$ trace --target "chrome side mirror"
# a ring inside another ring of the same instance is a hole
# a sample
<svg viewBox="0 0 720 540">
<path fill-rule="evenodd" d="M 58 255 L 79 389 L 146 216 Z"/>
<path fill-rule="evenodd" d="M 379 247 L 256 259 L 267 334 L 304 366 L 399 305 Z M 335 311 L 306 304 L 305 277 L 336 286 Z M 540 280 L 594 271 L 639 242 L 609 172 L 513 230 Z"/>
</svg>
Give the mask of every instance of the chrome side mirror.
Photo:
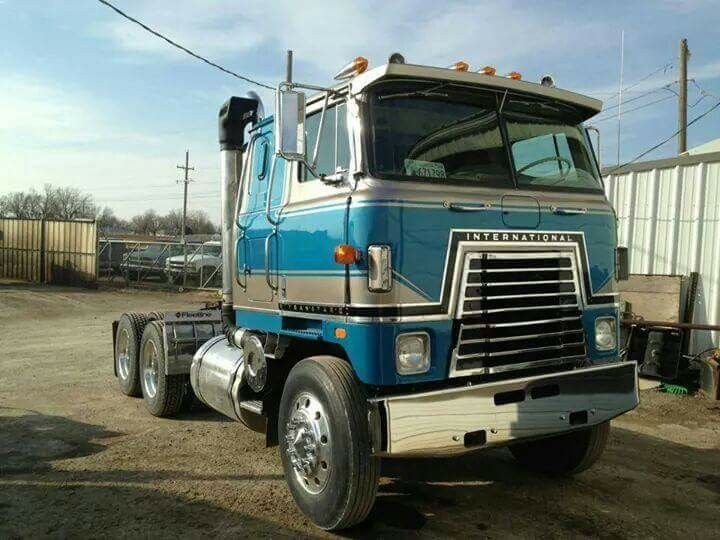
<svg viewBox="0 0 720 540">
<path fill-rule="evenodd" d="M 286 89 L 278 88 L 276 108 L 277 114 L 277 128 L 275 132 L 275 146 L 277 154 L 288 160 L 299 161 L 305 160 L 305 114 L 306 98 L 304 93 Z"/>
</svg>

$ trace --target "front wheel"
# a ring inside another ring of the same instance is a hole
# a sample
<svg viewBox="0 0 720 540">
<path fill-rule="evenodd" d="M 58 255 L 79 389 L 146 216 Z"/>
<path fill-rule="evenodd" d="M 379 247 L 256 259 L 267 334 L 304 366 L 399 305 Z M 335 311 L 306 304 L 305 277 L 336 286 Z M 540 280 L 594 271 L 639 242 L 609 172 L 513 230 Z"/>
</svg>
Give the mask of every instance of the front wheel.
<svg viewBox="0 0 720 540">
<path fill-rule="evenodd" d="M 547 438 L 516 444 L 509 447 L 511 452 L 518 462 L 530 469 L 542 473 L 560 476 L 567 476 L 579 473 L 591 467 L 600 457 L 607 443 L 610 425 L 608 421 L 594 426 Z"/>
<path fill-rule="evenodd" d="M 379 458 L 372 455 L 366 395 L 347 362 L 334 357 L 323 356 L 304 359 L 292 369 L 283 390 L 279 414 L 280 451 L 286 480 L 297 505 L 318 526 L 327 530 L 348 528 L 364 520 L 370 512 L 376 496 L 379 473 Z"/>
</svg>

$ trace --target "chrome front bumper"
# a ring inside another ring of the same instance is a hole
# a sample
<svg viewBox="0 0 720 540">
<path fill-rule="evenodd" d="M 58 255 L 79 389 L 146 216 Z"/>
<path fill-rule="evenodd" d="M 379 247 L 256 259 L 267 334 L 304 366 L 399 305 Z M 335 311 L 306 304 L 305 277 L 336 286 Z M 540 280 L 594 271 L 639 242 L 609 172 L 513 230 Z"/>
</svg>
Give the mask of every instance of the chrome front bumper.
<svg viewBox="0 0 720 540">
<path fill-rule="evenodd" d="M 636 362 L 624 362 L 518 379 L 411 395 L 395 396 L 371 400 L 380 416 L 380 433 L 375 445 L 377 454 L 385 456 L 428 456 L 451 455 L 481 448 L 505 445 L 520 439 L 533 438 L 564 432 L 604 422 L 635 408 L 639 403 Z"/>
</svg>

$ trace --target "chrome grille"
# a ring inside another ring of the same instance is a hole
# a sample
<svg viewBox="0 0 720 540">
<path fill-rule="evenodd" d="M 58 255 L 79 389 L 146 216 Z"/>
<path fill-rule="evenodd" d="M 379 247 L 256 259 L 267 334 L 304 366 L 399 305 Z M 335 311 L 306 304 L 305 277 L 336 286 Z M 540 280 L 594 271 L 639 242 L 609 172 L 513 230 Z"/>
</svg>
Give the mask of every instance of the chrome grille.
<svg viewBox="0 0 720 540">
<path fill-rule="evenodd" d="M 585 335 L 582 324 L 582 304 L 575 255 L 573 251 L 548 251 L 544 252 L 487 252 L 471 253 L 466 256 L 458 308 L 459 328 L 457 344 L 453 352 L 451 374 L 456 376 L 474 373 L 492 373 L 574 362 L 586 357 Z"/>
</svg>

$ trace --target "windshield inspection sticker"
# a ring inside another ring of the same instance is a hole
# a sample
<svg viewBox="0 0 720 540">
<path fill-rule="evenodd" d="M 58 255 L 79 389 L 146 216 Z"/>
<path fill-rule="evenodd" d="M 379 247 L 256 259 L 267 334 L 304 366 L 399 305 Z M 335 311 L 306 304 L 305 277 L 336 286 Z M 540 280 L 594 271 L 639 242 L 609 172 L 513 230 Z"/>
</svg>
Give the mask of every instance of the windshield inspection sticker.
<svg viewBox="0 0 720 540">
<path fill-rule="evenodd" d="M 433 178 L 446 178 L 446 172 L 443 164 L 434 162 L 410 159 L 405 159 L 404 164 L 406 175 Z"/>
</svg>

